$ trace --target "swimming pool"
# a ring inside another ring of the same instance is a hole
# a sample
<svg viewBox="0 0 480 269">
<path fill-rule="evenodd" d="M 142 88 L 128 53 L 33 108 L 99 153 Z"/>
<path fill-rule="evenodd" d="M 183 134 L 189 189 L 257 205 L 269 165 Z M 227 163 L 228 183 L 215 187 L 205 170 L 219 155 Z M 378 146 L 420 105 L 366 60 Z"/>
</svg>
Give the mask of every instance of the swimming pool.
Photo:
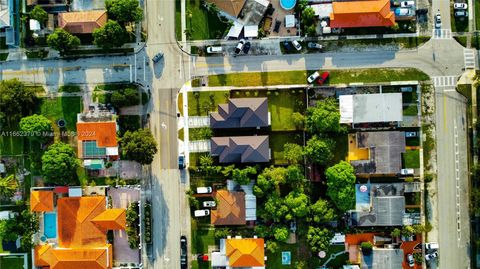
<svg viewBox="0 0 480 269">
<path fill-rule="evenodd" d="M 366 184 L 356 184 L 356 210 L 359 211 L 369 211 L 370 207 L 370 184 L 368 183 Z"/>
<path fill-rule="evenodd" d="M 296 0 L 280 0 L 280 4 L 282 8 L 286 10 L 290 10 L 294 8 L 296 4 Z"/>
<path fill-rule="evenodd" d="M 48 238 L 56 238 L 57 236 L 57 213 L 53 212 L 48 212 L 50 213 L 44 213 L 44 235 Z"/>
</svg>

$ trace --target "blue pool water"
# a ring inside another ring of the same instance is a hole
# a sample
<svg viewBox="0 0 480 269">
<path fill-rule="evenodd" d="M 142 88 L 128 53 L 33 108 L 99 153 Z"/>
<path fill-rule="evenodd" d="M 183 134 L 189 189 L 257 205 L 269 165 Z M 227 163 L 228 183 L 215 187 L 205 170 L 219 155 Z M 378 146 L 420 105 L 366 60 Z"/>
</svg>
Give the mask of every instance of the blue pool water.
<svg viewBox="0 0 480 269">
<path fill-rule="evenodd" d="M 282 265 L 290 265 L 291 263 L 291 252 L 289 251 L 284 251 L 286 252 L 282 252 Z"/>
<path fill-rule="evenodd" d="M 296 0 L 280 0 L 280 4 L 282 8 L 286 10 L 290 10 L 294 8 L 296 4 Z"/>
<path fill-rule="evenodd" d="M 55 212 L 51 212 L 49 213 L 45 213 L 44 216 L 44 233 L 47 238 L 56 238 L 57 236 L 57 215 Z"/>
<path fill-rule="evenodd" d="M 370 184 L 368 183 L 366 184 L 356 184 L 356 210 L 362 211 L 369 210 L 370 206 Z M 362 192 L 361 189 L 362 186 L 367 189 Z"/>
</svg>

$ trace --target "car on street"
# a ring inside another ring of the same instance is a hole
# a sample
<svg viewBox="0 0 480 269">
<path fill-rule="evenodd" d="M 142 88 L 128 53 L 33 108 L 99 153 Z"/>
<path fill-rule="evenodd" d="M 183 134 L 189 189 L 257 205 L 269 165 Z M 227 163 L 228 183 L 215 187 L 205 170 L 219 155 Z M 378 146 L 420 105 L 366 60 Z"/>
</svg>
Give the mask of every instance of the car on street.
<svg viewBox="0 0 480 269">
<path fill-rule="evenodd" d="M 414 15 L 414 11 L 409 8 L 399 8 L 395 9 L 395 15 L 398 16 L 412 16 Z"/>
<path fill-rule="evenodd" d="M 415 263 L 413 256 L 414 255 L 410 253 L 410 254 L 407 255 L 407 261 L 409 266 L 413 268 Z"/>
<path fill-rule="evenodd" d="M 439 248 L 439 244 L 435 242 L 431 242 L 433 243 L 426 243 L 425 245 L 425 249 L 428 250 L 437 250 Z"/>
<path fill-rule="evenodd" d="M 160 52 L 156 54 L 152 59 L 153 63 L 156 63 L 160 61 L 164 56 L 163 52 Z"/>
<path fill-rule="evenodd" d="M 314 81 L 320 77 L 320 74 L 318 72 L 314 72 L 314 73 L 310 75 L 307 79 L 307 82 L 310 84 L 314 82 Z"/>
<path fill-rule="evenodd" d="M 213 189 L 212 191 L 212 187 L 197 187 L 197 194 L 205 194 L 212 193 Z"/>
<path fill-rule="evenodd" d="M 411 7 L 415 5 L 415 2 L 413 1 L 402 1 L 401 3 L 400 1 L 400 6 L 403 7 Z"/>
<path fill-rule="evenodd" d="M 206 52 L 210 54 L 217 53 L 222 53 L 223 51 L 222 47 L 220 46 L 208 46 L 206 50 L 208 51 Z"/>
<path fill-rule="evenodd" d="M 299 51 L 303 48 L 302 47 L 300 43 L 296 40 L 293 40 L 292 43 L 296 50 Z"/>
<path fill-rule="evenodd" d="M 293 51 L 293 47 L 290 41 L 284 41 L 283 44 L 284 47 L 287 52 L 289 52 Z"/>
<path fill-rule="evenodd" d="M 194 216 L 197 217 L 202 217 L 210 215 L 210 210 L 206 209 L 201 209 L 203 210 L 195 210 L 194 212 Z"/>
<path fill-rule="evenodd" d="M 406 169 L 401 169 L 400 174 L 403 175 L 413 175 L 414 173 L 414 169 L 412 168 L 404 168 Z"/>
<path fill-rule="evenodd" d="M 183 155 L 179 155 L 178 160 L 179 169 L 181 170 L 185 168 L 185 156 Z"/>
<path fill-rule="evenodd" d="M 243 52 L 246 54 L 248 54 L 249 51 L 251 47 L 251 43 L 250 42 L 246 42 L 243 48 Z"/>
<path fill-rule="evenodd" d="M 322 45 L 319 44 L 315 42 L 308 42 L 307 45 L 308 48 L 311 49 L 316 49 L 320 50 L 322 49 Z"/>
<path fill-rule="evenodd" d="M 238 55 L 242 50 L 245 44 L 245 39 L 241 39 L 237 45 L 234 52 L 235 52 L 235 55 Z"/>
<path fill-rule="evenodd" d="M 441 17 L 440 13 L 436 13 L 435 18 L 435 28 L 441 28 Z"/>
<path fill-rule="evenodd" d="M 455 17 L 468 17 L 468 12 L 463 10 L 458 10 L 460 11 L 455 11 L 454 14 Z"/>
<path fill-rule="evenodd" d="M 454 9 L 461 10 L 466 10 L 468 9 L 468 5 L 465 3 L 454 3 Z"/>
<path fill-rule="evenodd" d="M 214 201 L 204 201 L 203 203 L 203 207 L 214 207 L 216 206 L 216 202 Z"/>
<path fill-rule="evenodd" d="M 418 137 L 418 132 L 414 131 L 410 131 L 412 132 L 405 132 L 405 137 L 407 138 Z"/>
<path fill-rule="evenodd" d="M 427 254 L 425 256 L 426 261 L 429 261 L 434 259 L 438 257 L 438 253 L 437 252 L 433 252 L 435 253 Z"/>
<path fill-rule="evenodd" d="M 180 238 L 181 258 L 180 259 L 181 269 L 187 269 L 188 265 L 187 256 L 187 241 L 186 237 L 182 235 Z"/>
<path fill-rule="evenodd" d="M 329 72 L 326 71 L 322 73 L 318 79 L 317 82 L 319 85 L 323 85 L 327 80 L 329 77 Z"/>
</svg>

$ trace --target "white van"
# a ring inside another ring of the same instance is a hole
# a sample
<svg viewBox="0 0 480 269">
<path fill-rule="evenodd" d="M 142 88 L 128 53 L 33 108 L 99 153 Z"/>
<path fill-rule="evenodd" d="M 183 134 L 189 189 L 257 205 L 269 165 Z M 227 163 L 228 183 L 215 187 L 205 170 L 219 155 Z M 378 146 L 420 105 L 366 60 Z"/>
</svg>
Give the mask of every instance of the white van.
<svg viewBox="0 0 480 269">
<path fill-rule="evenodd" d="M 223 51 L 222 47 L 220 46 L 208 46 L 207 49 L 207 53 L 211 54 L 216 53 L 222 53 Z"/>
<path fill-rule="evenodd" d="M 194 212 L 194 216 L 197 217 L 201 217 L 210 215 L 210 210 L 206 209 L 201 209 L 203 210 L 195 210 Z"/>
<path fill-rule="evenodd" d="M 408 8 L 399 8 L 395 9 L 395 15 L 400 16 L 412 16 L 414 15 L 412 10 Z"/>
<path fill-rule="evenodd" d="M 210 187 L 197 187 L 197 194 L 205 194 L 212 193 L 212 188 Z"/>
</svg>

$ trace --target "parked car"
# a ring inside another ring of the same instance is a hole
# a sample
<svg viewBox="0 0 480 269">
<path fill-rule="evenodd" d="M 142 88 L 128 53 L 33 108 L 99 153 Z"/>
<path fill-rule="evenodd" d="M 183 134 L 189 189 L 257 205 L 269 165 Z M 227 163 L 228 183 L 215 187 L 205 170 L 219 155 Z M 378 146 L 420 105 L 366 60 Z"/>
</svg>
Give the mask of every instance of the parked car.
<svg viewBox="0 0 480 269">
<path fill-rule="evenodd" d="M 314 82 L 314 81 L 320 77 L 320 74 L 318 72 L 314 72 L 314 73 L 310 75 L 307 79 L 307 82 L 310 84 Z"/>
<path fill-rule="evenodd" d="M 241 39 L 237 45 L 235 49 L 235 55 L 238 55 L 242 50 L 245 44 L 245 39 Z"/>
<path fill-rule="evenodd" d="M 413 1 L 402 1 L 401 3 L 400 1 L 400 6 L 403 7 L 411 7 L 415 5 L 415 2 Z"/>
<path fill-rule="evenodd" d="M 436 13 L 435 18 L 435 28 L 441 28 L 441 17 L 440 13 Z"/>
<path fill-rule="evenodd" d="M 186 237 L 182 235 L 180 239 L 181 255 L 180 263 L 181 265 L 181 269 L 187 269 L 188 265 L 187 256 L 187 241 Z"/>
<path fill-rule="evenodd" d="M 311 49 L 316 49 L 321 50 L 323 48 L 322 45 L 319 44 L 315 42 L 308 42 L 307 45 L 308 48 Z"/>
<path fill-rule="evenodd" d="M 408 8 L 402 8 L 404 7 L 395 9 L 395 15 L 398 16 L 412 16 L 414 15 L 414 11 L 412 9 Z"/>
<path fill-rule="evenodd" d="M 152 59 L 153 63 L 156 63 L 162 59 L 164 55 L 163 52 L 160 52 L 156 54 Z"/>
<path fill-rule="evenodd" d="M 413 87 L 402 87 L 400 88 L 402 93 L 405 92 L 413 92 Z"/>
<path fill-rule="evenodd" d="M 437 252 L 433 252 L 435 253 L 427 254 L 425 256 L 426 261 L 429 261 L 434 259 L 438 257 L 438 253 Z"/>
<path fill-rule="evenodd" d="M 410 138 L 414 137 L 418 137 L 418 132 L 414 131 L 410 131 L 412 132 L 405 132 L 405 137 Z"/>
<path fill-rule="evenodd" d="M 212 193 L 212 187 L 197 187 L 197 194 L 205 194 Z"/>
<path fill-rule="evenodd" d="M 206 254 L 198 254 L 197 256 L 197 260 L 200 262 L 208 262 L 209 258 L 210 257 Z"/>
<path fill-rule="evenodd" d="M 248 54 L 249 51 L 251 47 L 251 43 L 250 42 L 246 42 L 243 48 L 243 52 L 246 54 Z"/>
<path fill-rule="evenodd" d="M 288 41 L 284 41 L 283 44 L 284 47 L 287 52 L 291 52 L 293 49 L 292 44 Z"/>
<path fill-rule="evenodd" d="M 223 52 L 223 48 L 220 46 L 208 46 L 206 50 L 207 52 L 207 53 L 211 54 L 216 53 L 221 53 Z"/>
<path fill-rule="evenodd" d="M 203 203 L 203 207 L 214 207 L 216 206 L 216 202 L 214 201 L 204 201 Z"/>
<path fill-rule="evenodd" d="M 185 168 L 185 156 L 183 155 L 179 155 L 178 160 L 179 169 L 181 170 Z"/>
<path fill-rule="evenodd" d="M 412 168 L 404 168 L 406 169 L 401 169 L 400 174 L 403 175 L 413 175 L 414 173 L 414 169 Z"/>
<path fill-rule="evenodd" d="M 303 48 L 302 47 L 300 43 L 296 40 L 293 40 L 292 43 L 296 50 L 299 51 Z"/>
<path fill-rule="evenodd" d="M 454 14 L 455 17 L 468 17 L 468 12 L 463 10 L 458 10 L 460 11 L 455 11 Z"/>
<path fill-rule="evenodd" d="M 195 210 L 194 212 L 194 216 L 197 217 L 202 217 L 210 215 L 210 210 L 206 209 L 201 209 L 203 210 Z"/>
<path fill-rule="evenodd" d="M 462 10 L 466 10 L 468 9 L 468 5 L 465 3 L 454 3 L 454 9 Z"/>
<path fill-rule="evenodd" d="M 410 254 L 407 255 L 407 261 L 409 266 L 413 268 L 415 263 L 413 256 L 414 255 L 410 253 Z"/>
<path fill-rule="evenodd" d="M 425 249 L 428 250 L 435 250 L 439 249 L 439 244 L 435 242 L 431 242 L 433 243 L 426 243 L 425 245 Z"/>
<path fill-rule="evenodd" d="M 319 85 L 323 85 L 327 80 L 329 76 L 329 72 L 326 71 L 322 73 L 318 79 L 317 82 Z"/>
</svg>

